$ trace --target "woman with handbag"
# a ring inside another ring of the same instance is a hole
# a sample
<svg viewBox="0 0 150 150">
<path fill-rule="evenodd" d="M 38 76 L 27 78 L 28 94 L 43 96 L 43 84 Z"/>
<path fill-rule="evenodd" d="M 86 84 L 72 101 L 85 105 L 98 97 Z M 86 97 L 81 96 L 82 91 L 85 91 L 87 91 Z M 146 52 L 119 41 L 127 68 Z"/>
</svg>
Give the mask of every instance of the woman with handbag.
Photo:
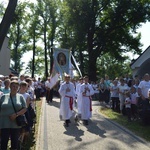
<svg viewBox="0 0 150 150">
<path fill-rule="evenodd" d="M 10 136 L 11 142 L 11 149 L 13 150 L 17 150 L 18 140 L 18 138 L 20 134 L 20 130 L 21 126 L 18 126 L 17 123 L 16 119 L 19 116 L 23 115 L 26 111 L 27 105 L 25 100 L 22 95 L 17 93 L 19 86 L 19 85 L 18 81 L 14 80 L 10 82 L 10 94 L 5 94 L 1 97 L 0 102 L 0 120 L 1 138 L 1 145 L 0 149 L 3 150 L 7 150 L 7 149 L 9 138 Z"/>
</svg>

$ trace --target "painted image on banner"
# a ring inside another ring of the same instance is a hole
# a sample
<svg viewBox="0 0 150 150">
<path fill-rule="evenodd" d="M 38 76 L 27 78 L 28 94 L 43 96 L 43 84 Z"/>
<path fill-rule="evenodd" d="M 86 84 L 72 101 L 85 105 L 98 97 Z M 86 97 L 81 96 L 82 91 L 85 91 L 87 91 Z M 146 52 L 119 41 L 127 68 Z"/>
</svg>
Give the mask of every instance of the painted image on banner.
<svg viewBox="0 0 150 150">
<path fill-rule="evenodd" d="M 57 57 L 57 62 L 58 60 L 59 65 L 64 66 L 66 63 L 66 57 L 64 53 L 60 52 Z"/>
</svg>

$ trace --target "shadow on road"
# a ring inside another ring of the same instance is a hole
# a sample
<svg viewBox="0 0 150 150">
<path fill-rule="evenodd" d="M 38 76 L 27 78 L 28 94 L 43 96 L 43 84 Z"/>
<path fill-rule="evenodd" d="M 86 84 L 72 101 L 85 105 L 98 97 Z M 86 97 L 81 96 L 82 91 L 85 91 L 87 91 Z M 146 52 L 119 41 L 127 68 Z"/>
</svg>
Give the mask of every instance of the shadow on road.
<svg viewBox="0 0 150 150">
<path fill-rule="evenodd" d="M 97 124 L 97 123 L 90 120 L 89 123 L 89 125 L 85 127 L 88 129 L 86 130 L 92 133 L 93 134 L 95 134 L 103 138 L 107 138 L 106 137 L 104 134 L 107 132 L 104 130 L 100 129 L 100 128 Z"/>
<path fill-rule="evenodd" d="M 47 105 L 53 106 L 57 108 L 60 108 L 60 102 L 55 101 L 55 100 L 54 98 L 53 102 L 52 102 Z"/>
<path fill-rule="evenodd" d="M 78 129 L 77 125 L 73 125 L 75 124 L 71 125 L 70 127 L 65 127 L 66 129 L 67 130 L 63 133 L 69 136 L 73 136 L 74 137 L 76 141 L 82 141 L 81 135 L 82 137 L 84 135 L 84 131 L 80 129 Z"/>
</svg>

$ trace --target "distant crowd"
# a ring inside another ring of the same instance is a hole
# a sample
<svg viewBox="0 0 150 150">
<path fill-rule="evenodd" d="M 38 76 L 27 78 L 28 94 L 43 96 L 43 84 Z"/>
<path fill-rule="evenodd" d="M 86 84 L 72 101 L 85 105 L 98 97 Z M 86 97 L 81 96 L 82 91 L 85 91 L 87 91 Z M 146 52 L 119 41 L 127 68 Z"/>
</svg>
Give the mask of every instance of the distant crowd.
<svg viewBox="0 0 150 150">
<path fill-rule="evenodd" d="M 134 78 L 126 76 L 126 77 L 115 78 L 114 80 L 110 80 L 108 76 L 106 74 L 105 78 L 101 78 L 100 80 L 101 81 L 96 83 L 92 82 L 93 89 L 95 90 L 95 94 L 93 95 L 93 99 L 97 99 L 102 103 L 109 104 L 111 108 L 115 111 L 124 115 L 127 115 L 128 119 L 128 121 L 132 121 L 134 120 L 141 119 L 143 124 L 150 124 L 150 102 L 149 104 L 150 96 L 150 77 L 148 73 L 147 73 L 140 79 L 137 74 Z"/>
</svg>

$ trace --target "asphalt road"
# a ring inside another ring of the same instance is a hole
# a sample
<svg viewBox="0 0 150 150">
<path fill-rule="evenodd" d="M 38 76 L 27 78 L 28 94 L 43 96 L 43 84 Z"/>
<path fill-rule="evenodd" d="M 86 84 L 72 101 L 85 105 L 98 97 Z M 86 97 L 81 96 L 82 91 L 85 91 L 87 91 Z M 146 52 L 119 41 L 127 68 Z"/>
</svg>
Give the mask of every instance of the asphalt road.
<svg viewBox="0 0 150 150">
<path fill-rule="evenodd" d="M 45 99 L 43 99 L 41 113 L 40 123 L 38 133 L 38 138 L 36 144 L 36 150 L 150 150 L 150 143 L 147 142 L 134 134 L 128 130 L 104 117 L 103 115 L 99 113 L 99 111 L 100 107 L 99 102 L 92 102 L 93 114 L 88 126 L 84 126 L 81 121 L 77 123 L 75 123 L 73 118 L 71 119 L 71 123 L 69 127 L 64 127 L 63 125 L 63 121 L 61 121 L 59 117 L 59 113 L 60 99 L 56 98 L 55 97 L 53 103 L 49 104 L 45 103 Z"/>
</svg>

